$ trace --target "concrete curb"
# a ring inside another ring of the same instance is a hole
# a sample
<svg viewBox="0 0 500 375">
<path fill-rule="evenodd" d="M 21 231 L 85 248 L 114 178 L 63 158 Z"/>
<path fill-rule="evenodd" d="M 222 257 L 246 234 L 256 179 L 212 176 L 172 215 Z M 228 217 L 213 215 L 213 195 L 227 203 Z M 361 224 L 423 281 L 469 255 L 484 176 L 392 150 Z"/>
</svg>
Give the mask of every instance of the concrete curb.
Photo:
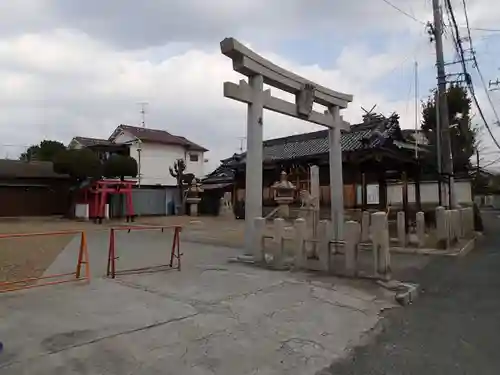
<svg viewBox="0 0 500 375">
<path fill-rule="evenodd" d="M 407 291 L 398 292 L 396 293 L 395 298 L 396 301 L 403 306 L 406 306 L 412 303 L 417 299 L 418 295 L 418 285 L 412 284 L 403 284 L 407 287 Z"/>
<path fill-rule="evenodd" d="M 477 237 L 477 233 L 475 237 L 466 241 L 459 249 L 455 248 L 444 250 L 433 249 L 427 248 L 413 248 L 391 247 L 391 252 L 398 254 L 407 254 L 416 255 L 435 256 L 458 257 L 466 256 L 466 255 L 475 248 Z"/>
<path fill-rule="evenodd" d="M 419 284 L 405 283 L 395 280 L 386 281 L 377 281 L 377 284 L 390 291 L 395 291 L 395 299 L 401 306 L 406 306 L 412 303 L 418 298 L 418 292 Z"/>
<path fill-rule="evenodd" d="M 455 255 L 454 256 L 462 257 L 466 255 L 475 248 L 476 242 L 477 237 L 474 237 L 464 245 L 462 249 Z"/>
</svg>

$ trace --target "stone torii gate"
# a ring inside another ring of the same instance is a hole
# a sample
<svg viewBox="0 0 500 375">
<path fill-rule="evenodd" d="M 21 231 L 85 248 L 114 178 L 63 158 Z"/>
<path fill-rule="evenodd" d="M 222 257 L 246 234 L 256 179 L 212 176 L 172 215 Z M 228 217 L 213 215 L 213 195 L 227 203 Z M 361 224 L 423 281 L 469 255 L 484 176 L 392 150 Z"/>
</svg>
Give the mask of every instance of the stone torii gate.
<svg viewBox="0 0 500 375">
<path fill-rule="evenodd" d="M 329 131 L 329 161 L 331 204 L 331 218 L 333 229 L 332 239 L 337 242 L 343 239 L 344 208 L 343 195 L 342 158 L 340 140 L 342 130 L 349 130 L 349 124 L 342 119 L 340 113 L 353 99 L 352 95 L 337 92 L 316 84 L 276 65 L 244 46 L 234 38 L 226 38 L 220 44 L 222 53 L 232 60 L 234 70 L 248 77 L 248 83 L 242 79 L 239 84 L 224 81 L 224 96 L 248 104 L 247 125 L 246 185 L 245 192 L 245 251 L 247 255 L 253 254 L 254 234 L 254 219 L 262 216 L 263 160 L 263 108 L 327 127 Z M 264 84 L 296 95 L 295 104 L 272 96 L 270 90 L 263 91 Z M 313 110 L 314 101 L 328 108 L 324 114 Z"/>
</svg>

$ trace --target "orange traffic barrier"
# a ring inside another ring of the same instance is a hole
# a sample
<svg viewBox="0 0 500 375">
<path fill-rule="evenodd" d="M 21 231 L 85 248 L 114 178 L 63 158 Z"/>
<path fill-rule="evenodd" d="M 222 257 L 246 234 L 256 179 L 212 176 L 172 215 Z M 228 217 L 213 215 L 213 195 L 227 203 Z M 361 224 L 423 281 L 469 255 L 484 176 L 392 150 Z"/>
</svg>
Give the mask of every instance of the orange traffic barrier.
<svg viewBox="0 0 500 375">
<path fill-rule="evenodd" d="M 0 234 L 0 242 L 2 239 L 21 238 L 43 236 L 47 236 L 79 234 L 80 236 L 80 243 L 78 257 L 75 271 L 70 273 L 55 274 L 37 277 L 33 277 L 20 280 L 4 282 L 0 282 L 0 293 L 10 292 L 38 287 L 78 281 L 90 282 L 90 269 L 86 233 L 82 231 L 58 231 L 56 232 L 24 233 L 16 234 Z M 82 274 L 82 265 L 84 266 L 83 275 Z M 52 281 L 43 281 L 45 280 L 54 280 Z"/>
<path fill-rule="evenodd" d="M 117 274 L 135 273 L 159 271 L 166 268 L 166 267 L 173 268 L 174 264 L 174 260 L 177 260 L 176 270 L 181 271 L 181 265 L 180 240 L 180 234 L 183 228 L 177 224 L 172 226 L 126 226 L 114 227 L 110 229 L 107 268 L 107 277 L 115 278 Z M 117 231 L 127 231 L 129 232 L 139 230 L 143 231 L 146 230 L 161 230 L 163 233 L 165 229 L 174 229 L 174 234 L 171 246 L 170 255 L 170 262 L 167 264 L 156 265 L 139 268 L 116 270 L 116 260 L 118 259 L 116 247 L 115 235 Z"/>
</svg>

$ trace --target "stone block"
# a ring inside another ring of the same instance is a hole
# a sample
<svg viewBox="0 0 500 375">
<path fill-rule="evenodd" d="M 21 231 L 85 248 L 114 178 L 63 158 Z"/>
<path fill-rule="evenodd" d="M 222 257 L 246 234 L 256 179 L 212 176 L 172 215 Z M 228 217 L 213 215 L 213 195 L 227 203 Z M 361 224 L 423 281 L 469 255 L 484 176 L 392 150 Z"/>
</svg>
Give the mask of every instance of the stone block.
<svg viewBox="0 0 500 375">
<path fill-rule="evenodd" d="M 349 221 L 345 223 L 345 264 L 346 274 L 349 276 L 357 276 L 357 268 L 358 246 L 360 240 L 361 228 L 360 224 L 355 221 Z"/>
<path fill-rule="evenodd" d="M 261 217 L 256 217 L 258 218 L 254 218 L 253 239 L 253 255 L 255 262 L 265 262 L 264 244 L 263 237 L 265 233 L 265 219 Z"/>
<path fill-rule="evenodd" d="M 454 243 L 455 242 L 460 238 L 460 211 L 458 210 L 450 210 L 451 224 L 451 239 Z"/>
<path fill-rule="evenodd" d="M 294 263 L 295 267 L 299 269 L 304 268 L 306 260 L 305 253 L 305 242 L 307 229 L 306 225 L 306 221 L 302 218 L 295 219 L 295 236 L 294 241 L 295 255 L 294 259 L 295 259 Z"/>
<path fill-rule="evenodd" d="M 424 247 L 426 242 L 425 223 L 425 216 L 424 212 L 417 212 L 416 217 L 416 225 L 417 243 L 418 247 Z"/>
<path fill-rule="evenodd" d="M 272 263 L 273 267 L 280 269 L 283 267 L 284 257 L 284 241 L 283 241 L 285 229 L 285 220 L 282 218 L 275 218 L 273 224 L 274 224 L 273 229 L 273 242 L 275 242 L 273 249 L 272 257 L 273 257 Z"/>
<path fill-rule="evenodd" d="M 397 232 L 399 245 L 402 247 L 406 247 L 406 231 L 405 214 L 402 210 L 397 213 Z"/>
<path fill-rule="evenodd" d="M 369 242 L 370 240 L 370 213 L 367 211 L 363 211 L 362 215 L 361 228 L 361 242 Z"/>
<path fill-rule="evenodd" d="M 372 224 L 371 228 L 372 234 L 373 251 L 374 259 L 374 266 L 375 274 L 385 279 L 389 279 L 391 271 L 390 264 L 390 251 L 389 236 L 387 214 L 384 212 L 376 212 L 371 215 L 371 220 Z"/>
<path fill-rule="evenodd" d="M 321 271 L 330 271 L 330 261 L 331 255 L 330 250 L 331 228 L 331 222 L 327 220 L 321 220 L 318 224 L 318 238 L 319 242 L 317 244 L 317 254 L 319 259 L 320 267 Z"/>
<path fill-rule="evenodd" d="M 443 206 L 437 206 L 436 209 L 436 235 L 439 248 L 447 248 L 449 244 L 449 236 L 448 221 L 447 216 L 448 216 L 447 212 Z"/>
</svg>

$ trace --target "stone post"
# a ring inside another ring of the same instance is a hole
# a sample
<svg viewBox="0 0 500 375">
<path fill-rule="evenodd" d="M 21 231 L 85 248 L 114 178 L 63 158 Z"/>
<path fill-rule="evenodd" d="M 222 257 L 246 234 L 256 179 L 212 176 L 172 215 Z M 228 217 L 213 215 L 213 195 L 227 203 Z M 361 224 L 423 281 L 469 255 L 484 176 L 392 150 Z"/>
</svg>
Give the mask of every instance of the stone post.
<svg viewBox="0 0 500 375">
<path fill-rule="evenodd" d="M 467 210 L 467 228 L 468 236 L 472 236 L 474 233 L 475 228 L 474 225 L 474 211 L 472 207 L 468 207 Z"/>
<path fill-rule="evenodd" d="M 313 201 L 312 214 L 312 218 L 313 238 L 317 236 L 317 233 L 320 214 L 320 207 L 319 203 L 320 193 L 319 168 L 320 167 L 316 165 L 312 165 L 310 168 L 311 193 Z"/>
<path fill-rule="evenodd" d="M 190 216 L 198 216 L 198 203 L 191 203 L 190 206 Z"/>
<path fill-rule="evenodd" d="M 275 243 L 273 247 L 273 251 L 272 253 L 273 259 L 272 264 L 274 268 L 279 269 L 283 268 L 284 254 L 284 244 L 283 240 L 285 229 L 285 220 L 282 218 L 275 218 L 274 221 L 274 229 L 273 227 L 274 235 L 273 240 Z"/>
<path fill-rule="evenodd" d="M 461 214 L 462 224 L 463 236 L 467 239 L 470 235 L 469 215 L 469 209 L 468 207 L 466 208 L 461 209 Z"/>
<path fill-rule="evenodd" d="M 370 240 L 370 214 L 367 210 L 362 212 L 361 231 L 361 242 L 369 242 Z"/>
<path fill-rule="evenodd" d="M 339 241 L 343 239 L 344 212 L 343 185 L 342 158 L 341 143 L 341 127 L 342 119 L 340 115 L 340 110 L 338 106 L 331 106 L 329 110 L 333 118 L 334 127 L 328 129 L 329 149 L 330 190 L 331 208 L 331 219 L 333 227 L 333 241 Z"/>
<path fill-rule="evenodd" d="M 435 211 L 436 223 L 436 235 L 438 242 L 438 246 L 441 248 L 447 248 L 449 244 L 449 231 L 447 223 L 447 214 L 445 208 L 441 206 L 437 206 Z"/>
<path fill-rule="evenodd" d="M 417 212 L 416 217 L 416 225 L 417 245 L 419 247 L 424 247 L 426 242 L 425 223 L 425 216 L 424 212 L 419 211 L 421 212 Z"/>
<path fill-rule="evenodd" d="M 451 239 L 454 243 L 458 240 L 459 236 L 459 221 L 460 219 L 458 210 L 454 209 L 450 211 L 451 231 Z"/>
<path fill-rule="evenodd" d="M 252 240 L 252 254 L 255 262 L 265 262 L 264 246 L 264 242 L 263 238 L 265 231 L 265 223 L 266 225 L 265 219 L 261 217 L 256 217 L 258 218 L 254 218 L 253 229 L 254 227 L 254 236 Z"/>
<path fill-rule="evenodd" d="M 400 210 L 397 214 L 397 232 L 399 245 L 402 247 L 406 247 L 406 229 L 405 216 L 405 212 L 401 211 Z"/>
<path fill-rule="evenodd" d="M 467 230 L 466 225 L 467 217 L 466 219 L 467 213 L 467 209 L 465 208 L 460 208 L 459 211 L 460 231 L 460 238 L 463 238 L 467 236 Z"/>
<path fill-rule="evenodd" d="M 249 76 L 249 83 L 253 94 L 252 102 L 248 104 L 247 123 L 247 144 L 246 167 L 245 210 L 245 248 L 247 255 L 251 255 L 255 236 L 254 227 L 254 218 L 262 217 L 262 203 L 263 175 L 262 170 L 263 156 L 263 108 L 264 104 L 263 81 L 263 76 L 259 75 Z"/>
<path fill-rule="evenodd" d="M 451 210 L 446 210 L 445 212 L 446 222 L 446 226 L 448 233 L 448 246 L 452 244 L 454 241 L 454 236 L 453 219 Z"/>
<path fill-rule="evenodd" d="M 331 259 L 330 251 L 331 229 L 330 221 L 325 220 L 321 220 L 318 224 L 318 245 L 317 254 L 319 259 L 320 267 L 321 271 L 330 271 Z"/>
<path fill-rule="evenodd" d="M 360 238 L 361 227 L 358 222 L 354 221 L 349 221 L 345 223 L 345 263 L 346 275 L 353 277 L 357 275 L 357 268 L 358 246 Z"/>
<path fill-rule="evenodd" d="M 390 267 L 390 252 L 389 235 L 387 218 L 387 214 L 384 212 L 376 212 L 371 215 L 372 229 L 372 235 L 374 258 L 375 274 L 385 279 L 389 279 L 391 270 Z"/>
<path fill-rule="evenodd" d="M 307 227 L 306 226 L 306 222 L 303 218 L 295 219 L 295 240 L 294 238 L 295 246 L 295 267 L 299 269 L 304 268 L 306 260 L 305 257 L 305 247 L 304 247 L 306 236 Z"/>
</svg>

